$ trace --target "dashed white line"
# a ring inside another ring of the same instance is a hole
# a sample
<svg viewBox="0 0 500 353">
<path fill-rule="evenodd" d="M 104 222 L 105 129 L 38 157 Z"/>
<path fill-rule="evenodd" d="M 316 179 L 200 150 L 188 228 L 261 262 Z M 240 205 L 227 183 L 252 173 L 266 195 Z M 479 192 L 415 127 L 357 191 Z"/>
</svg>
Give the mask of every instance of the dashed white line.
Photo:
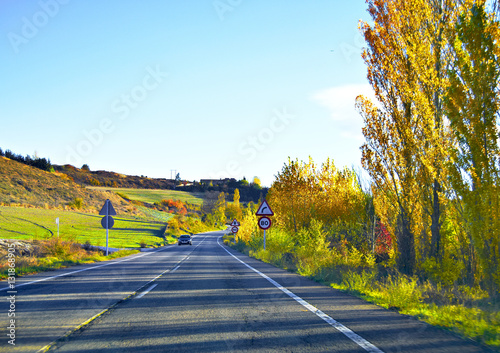
<svg viewBox="0 0 500 353">
<path fill-rule="evenodd" d="M 371 353 L 384 353 L 383 351 L 351 330 L 304 300 L 263 273 L 247 264 L 231 253 L 219 243 L 220 237 L 217 240 L 218 245 L 222 247 L 227 253 L 241 263 L 267 280 L 279 289 L 292 298 L 336 329 L 362 348 Z"/>
<path fill-rule="evenodd" d="M 69 275 L 94 269 L 111 265 L 139 258 L 147 255 L 153 253 L 164 250 L 163 248 L 158 250 L 147 252 L 141 255 L 133 257 L 118 261 L 115 261 L 87 268 L 58 275 L 50 277 L 48 277 L 33 281 L 25 283 L 20 284 L 16 284 L 16 287 L 26 286 L 27 285 L 40 282 L 46 281 L 52 279 Z M 0 289 L 0 292 L 4 291 L 9 289 L 9 287 L 5 287 Z"/>
<path fill-rule="evenodd" d="M 135 297 L 135 299 L 139 299 L 146 295 L 147 294 L 159 284 L 155 284 L 151 286 L 144 291 L 139 294 L 139 295 Z"/>
<path fill-rule="evenodd" d="M 16 284 L 16 288 L 27 285 L 41 282 L 56 278 L 62 277 L 77 273 L 86 271 L 103 267 L 139 258 L 145 256 L 149 254 L 158 252 L 166 249 L 163 248 L 157 250 L 145 252 L 144 254 L 138 256 L 132 257 L 118 261 L 115 261 L 91 267 L 62 274 L 50 277 L 48 277 L 26 283 Z M 156 277 L 151 281 L 147 283 L 149 283 L 155 280 L 169 270 L 167 270 Z M 193 251 L 202 244 L 206 237 L 206 235 L 201 242 L 197 245 Z M 0 288 L 0 292 L 10 289 L 10 287 L 3 287 L 5 288 Z M 182 261 L 187 260 L 186 259 L 180 260 Z"/>
</svg>

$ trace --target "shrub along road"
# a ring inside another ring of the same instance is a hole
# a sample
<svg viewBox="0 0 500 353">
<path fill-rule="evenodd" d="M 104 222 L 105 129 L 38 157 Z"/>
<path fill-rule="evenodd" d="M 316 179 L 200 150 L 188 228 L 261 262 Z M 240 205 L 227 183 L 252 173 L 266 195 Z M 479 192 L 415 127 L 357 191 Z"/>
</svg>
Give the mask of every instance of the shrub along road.
<svg viewBox="0 0 500 353">
<path fill-rule="evenodd" d="M 75 331 L 52 346 L 51 350 L 63 352 L 184 351 L 207 352 L 237 351 L 266 352 L 466 352 L 482 352 L 487 351 L 472 342 L 460 339 L 449 333 L 415 320 L 367 303 L 361 300 L 227 249 L 217 241 L 222 232 L 214 232 L 194 236 L 193 246 L 172 246 L 153 252 L 139 254 L 107 264 L 95 264 L 26 277 L 17 282 L 16 313 L 16 347 L 9 345 L 6 333 L 8 304 L 2 303 L 4 314 L 0 320 L 3 340 L 0 344 L 0 351 L 35 352 L 69 332 Z M 74 328 L 118 302 L 118 303 L 78 331 Z M 45 281 L 28 284 L 34 280 Z"/>
</svg>

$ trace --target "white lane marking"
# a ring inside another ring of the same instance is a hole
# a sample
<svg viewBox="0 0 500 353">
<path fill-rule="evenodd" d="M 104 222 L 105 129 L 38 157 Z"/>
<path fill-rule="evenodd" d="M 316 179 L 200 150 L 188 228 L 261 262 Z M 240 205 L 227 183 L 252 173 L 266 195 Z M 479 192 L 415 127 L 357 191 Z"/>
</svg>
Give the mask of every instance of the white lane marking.
<svg viewBox="0 0 500 353">
<path fill-rule="evenodd" d="M 111 262 L 100 265 L 87 268 L 62 274 L 33 281 L 25 283 L 20 284 L 16 284 L 16 288 L 23 286 L 48 280 L 73 274 L 103 267 L 135 259 L 154 253 L 167 249 L 162 248 L 157 250 L 145 252 L 144 254 L 118 261 Z M 145 284 L 151 283 L 162 275 L 169 270 L 163 272 L 152 280 Z M 193 251 L 195 250 L 203 243 L 207 236 L 205 236 L 201 242 L 197 245 Z M 5 287 L 0 289 L 0 292 L 10 289 L 10 287 Z M 185 260 L 184 258 L 181 262 Z"/>
<path fill-rule="evenodd" d="M 153 253 L 161 251 L 166 249 L 160 249 L 155 251 L 145 252 L 144 254 L 137 256 L 118 261 L 111 262 L 100 265 L 87 268 L 58 275 L 50 277 L 48 277 L 33 281 L 25 283 L 20 284 L 16 284 L 16 288 L 23 286 L 48 280 L 73 274 L 90 270 L 115 264 L 128 261 L 142 257 Z M 6 288 L 1 288 L 0 291 L 4 291 L 9 289 L 9 287 L 4 287 Z"/>
<path fill-rule="evenodd" d="M 25 283 L 20 284 L 16 284 L 16 288 L 27 285 L 45 281 L 52 279 L 69 275 L 90 270 L 99 268 L 128 261 L 134 259 L 135 259 L 154 253 L 167 249 L 162 248 L 154 251 L 145 252 L 144 254 L 137 256 L 118 261 L 111 262 L 79 270 L 61 274 L 56 276 L 48 277 L 33 281 Z M 168 270 L 162 273 L 151 281 L 150 280 L 147 284 L 155 280 L 166 272 L 168 272 Z M 199 246 L 203 243 L 207 236 L 197 245 L 193 251 Z M 10 287 L 5 287 L 0 289 L 0 292 L 10 289 Z"/>
<path fill-rule="evenodd" d="M 141 298 L 147 294 L 159 284 L 155 284 L 151 286 L 144 291 L 142 293 L 135 297 L 136 299 L 140 299 Z"/>
<path fill-rule="evenodd" d="M 373 353 L 384 353 L 383 351 L 348 328 L 304 300 L 263 273 L 244 262 L 234 255 L 229 252 L 226 248 L 221 245 L 219 241 L 221 238 L 220 236 L 217 240 L 218 245 L 223 249 L 231 256 L 251 270 L 255 272 L 267 280 L 279 289 L 302 305 L 339 331 L 368 352 Z"/>
<path fill-rule="evenodd" d="M 172 270 L 168 269 L 164 271 L 154 278 L 145 284 L 140 287 L 137 291 L 151 283 L 155 281 L 166 273 L 169 272 L 171 273 L 175 271 L 179 268 L 182 263 L 190 258 L 190 254 L 200 246 L 206 238 L 208 236 L 205 236 L 201 242 L 187 255 L 184 258 L 177 262 L 178 266 Z"/>
<path fill-rule="evenodd" d="M 67 337 L 82 327 L 86 326 L 95 319 L 101 315 L 117 305 L 123 301 L 126 300 L 134 295 L 149 284 L 155 281 L 159 278 L 166 273 L 170 271 L 170 269 L 167 269 L 151 280 L 142 285 L 136 290 L 126 297 L 120 300 L 119 300 L 109 307 L 100 312 L 68 332 L 63 336 L 59 338 L 42 348 L 36 353 L 41 353 L 46 352 L 55 344 L 62 338 Z M 160 251 L 165 249 L 159 249 L 159 250 L 148 252 L 143 255 L 115 262 L 93 267 L 86 269 L 75 271 L 68 273 L 23 284 L 25 285 L 38 282 L 71 274 L 105 266 L 113 264 L 130 260 L 134 258 L 138 258 L 146 255 L 152 253 Z M 181 263 L 189 258 L 190 256 L 204 241 L 208 235 L 206 235 L 200 243 L 187 255 L 181 260 L 176 264 L 179 264 L 176 269 L 179 268 Z M 151 290 L 157 286 L 157 284 L 154 284 L 145 291 L 138 296 L 140 298 L 146 294 Z M 5 289 L 0 289 L 0 291 L 5 290 Z"/>
</svg>

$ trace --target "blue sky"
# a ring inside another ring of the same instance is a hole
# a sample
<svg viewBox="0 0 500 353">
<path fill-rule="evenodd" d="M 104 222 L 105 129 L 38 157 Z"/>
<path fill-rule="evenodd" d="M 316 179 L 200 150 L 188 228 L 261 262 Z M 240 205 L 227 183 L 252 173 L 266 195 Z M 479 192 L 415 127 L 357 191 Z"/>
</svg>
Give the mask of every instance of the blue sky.
<svg viewBox="0 0 500 353">
<path fill-rule="evenodd" d="M 54 164 L 70 163 L 78 167 L 85 163 L 93 170 L 110 170 L 127 174 L 169 178 L 173 168 L 185 179 L 230 177 L 251 179 L 257 175 L 264 185 L 270 185 L 289 157 L 305 160 L 310 156 L 319 164 L 329 157 L 339 166 L 359 166 L 362 120 L 353 107 L 356 94 L 369 94 L 365 66 L 360 57 L 363 41 L 357 30 L 358 20 L 368 20 L 365 1 L 318 0 L 314 1 L 290 0 L 109 0 L 105 1 L 51 0 L 32 1 L 0 0 L 0 78 L 0 112 L 1 116 L 0 147 L 19 153 L 49 157 Z"/>
</svg>

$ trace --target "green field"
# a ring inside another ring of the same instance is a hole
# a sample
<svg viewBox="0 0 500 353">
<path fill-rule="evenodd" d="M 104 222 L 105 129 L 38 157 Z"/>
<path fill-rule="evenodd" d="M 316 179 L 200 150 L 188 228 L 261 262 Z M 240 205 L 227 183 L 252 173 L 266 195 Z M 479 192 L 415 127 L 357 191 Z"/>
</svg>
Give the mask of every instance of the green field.
<svg viewBox="0 0 500 353">
<path fill-rule="evenodd" d="M 71 239 L 79 243 L 90 241 L 92 245 L 105 246 L 106 238 L 106 232 L 100 224 L 102 216 L 98 215 L 71 211 L 10 207 L 0 206 L 0 238 L 11 239 L 46 239 L 57 235 L 57 226 L 55 221 L 58 217 L 60 221 L 60 237 L 64 239 Z M 147 219 L 143 219 L 126 216 L 114 216 L 115 222 L 114 226 L 109 232 L 109 247 L 139 247 L 142 241 L 150 246 L 163 241 L 162 234 L 166 223 L 157 220 L 162 212 L 157 211 Z M 171 215 L 164 214 L 166 221 Z"/>
<path fill-rule="evenodd" d="M 87 187 L 90 189 L 105 191 L 111 191 L 125 196 L 130 199 L 144 202 L 152 204 L 164 200 L 172 199 L 190 203 L 190 204 L 201 205 L 203 201 L 203 193 L 191 193 L 182 191 L 174 190 L 146 189 L 118 188 L 100 187 Z"/>
</svg>

